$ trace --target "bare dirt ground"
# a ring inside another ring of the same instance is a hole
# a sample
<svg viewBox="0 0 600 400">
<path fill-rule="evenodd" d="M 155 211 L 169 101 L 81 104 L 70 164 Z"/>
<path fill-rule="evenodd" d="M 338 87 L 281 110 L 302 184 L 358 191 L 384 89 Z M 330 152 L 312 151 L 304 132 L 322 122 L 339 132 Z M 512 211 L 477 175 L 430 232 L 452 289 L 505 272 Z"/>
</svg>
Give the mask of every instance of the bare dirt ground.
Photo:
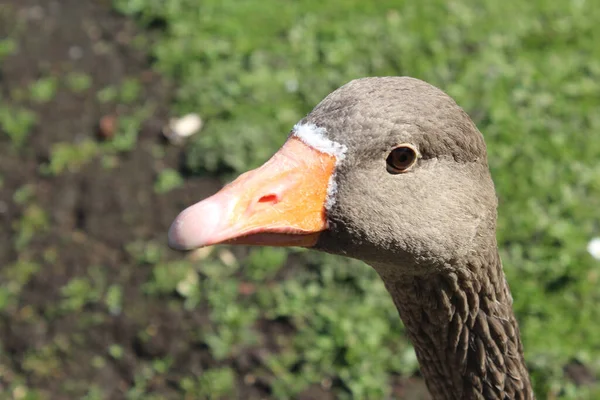
<svg viewBox="0 0 600 400">
<path fill-rule="evenodd" d="M 0 374 L 0 387 L 9 383 L 11 376 L 25 373 L 28 386 L 42 390 L 53 398 L 78 398 L 92 384 L 98 384 L 114 399 L 120 398 L 131 385 L 143 360 L 169 354 L 175 361 L 175 370 L 200 372 L 213 363 L 205 349 L 192 338 L 194 328 L 206 321 L 203 309 L 180 313 L 158 299 L 145 296 L 138 285 L 147 278 L 148 270 L 122 268 L 132 263 L 124 245 L 135 240 L 165 240 L 165 234 L 172 219 L 184 205 L 215 191 L 220 185 L 214 180 L 197 179 L 169 195 L 155 195 L 152 185 L 161 166 L 151 154 L 152 146 L 163 143 L 159 131 L 166 118 L 169 90 L 149 68 L 148 56 L 132 49 L 133 25 L 111 11 L 108 1 L 59 0 L 3 0 L 17 19 L 0 25 L 0 30 L 8 30 L 11 23 L 24 25 L 25 29 L 19 33 L 19 51 L 3 63 L 0 84 L 3 97 L 7 98 L 11 92 L 34 81 L 42 74 L 62 75 L 70 71 L 81 71 L 91 76 L 94 85 L 82 95 L 60 89 L 53 100 L 46 105 L 32 106 L 40 120 L 21 152 L 10 151 L 8 139 L 2 137 L 0 165 L 4 181 L 0 194 L 2 201 L 0 240 L 0 265 L 8 265 L 23 257 L 42 263 L 42 269 L 23 289 L 15 313 L 0 312 L 1 362 L 7 370 Z M 116 111 L 118 104 L 99 104 L 96 100 L 96 90 L 119 82 L 129 76 L 144 76 L 144 98 L 151 98 L 156 107 L 155 115 L 144 125 L 135 151 L 120 156 L 116 169 L 106 170 L 97 159 L 78 172 L 49 177 L 40 174 L 39 166 L 48 161 L 51 144 L 58 142 L 75 142 L 95 137 L 98 120 L 103 116 Z M 90 309 L 81 314 L 56 315 L 55 306 L 60 298 L 60 290 L 71 278 L 88 274 L 90 266 L 100 266 L 108 282 L 117 282 L 124 287 L 123 312 L 118 316 L 110 316 L 102 309 Z M 49 216 L 50 230 L 36 236 L 24 254 L 13 247 L 14 229 L 24 210 L 12 200 L 13 194 L 25 184 L 34 184 L 36 202 Z M 37 374 L 24 371 L 23 363 L 29 353 L 55 347 L 58 342 L 64 343 L 57 356 L 58 364 Z M 106 355 L 110 343 L 121 344 L 125 355 L 118 361 L 113 359 L 100 368 L 94 368 L 89 361 L 96 355 Z M 177 389 L 170 381 L 152 382 L 155 392 L 174 397 Z M 166 147 L 166 155 L 160 162 L 178 165 L 179 149 Z M 141 341 L 138 334 L 150 326 L 155 332 L 148 341 Z"/>
</svg>

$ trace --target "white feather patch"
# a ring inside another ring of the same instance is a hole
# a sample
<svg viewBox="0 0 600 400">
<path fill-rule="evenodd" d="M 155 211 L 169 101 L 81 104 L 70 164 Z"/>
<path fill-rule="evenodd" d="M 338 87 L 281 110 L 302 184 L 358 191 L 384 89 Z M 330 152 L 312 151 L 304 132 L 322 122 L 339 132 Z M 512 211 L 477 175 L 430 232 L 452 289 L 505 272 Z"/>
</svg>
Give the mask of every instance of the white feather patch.
<svg viewBox="0 0 600 400">
<path fill-rule="evenodd" d="M 325 136 L 326 130 L 325 128 L 317 126 L 313 124 L 296 124 L 293 129 L 294 135 L 300 139 L 303 142 L 314 149 L 327 154 L 335 156 L 337 161 L 336 164 L 342 161 L 348 148 L 344 145 L 336 142 L 329 139 Z"/>
<path fill-rule="evenodd" d="M 326 199 L 325 206 L 324 206 L 326 210 L 330 210 L 336 202 L 337 186 L 337 182 L 335 181 L 336 175 L 335 171 L 331 176 L 328 183 L 327 194 Z"/>
<path fill-rule="evenodd" d="M 343 159 L 348 148 L 344 145 L 328 139 L 325 135 L 326 129 L 312 124 L 296 124 L 293 129 L 293 135 L 300 139 L 302 142 L 320 152 L 334 156 L 336 159 L 336 168 Z M 335 180 L 336 175 L 335 170 L 328 182 L 327 196 L 325 204 L 325 209 L 329 211 L 336 201 L 337 188 L 337 184 Z"/>
</svg>

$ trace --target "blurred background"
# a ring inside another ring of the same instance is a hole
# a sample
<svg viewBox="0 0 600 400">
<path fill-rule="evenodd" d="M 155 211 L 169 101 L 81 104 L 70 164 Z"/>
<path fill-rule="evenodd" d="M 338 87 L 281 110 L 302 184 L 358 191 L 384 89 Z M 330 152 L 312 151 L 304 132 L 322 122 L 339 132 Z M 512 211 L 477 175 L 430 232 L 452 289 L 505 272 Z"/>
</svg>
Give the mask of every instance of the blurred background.
<svg viewBox="0 0 600 400">
<path fill-rule="evenodd" d="M 358 262 L 296 249 L 215 247 L 184 255 L 167 249 L 166 233 L 172 219 L 188 205 L 210 195 L 238 173 L 262 164 L 283 142 L 292 126 L 328 93 L 353 78 L 375 75 L 409 75 L 423 79 L 447 91 L 471 115 L 488 142 L 489 159 L 500 202 L 498 239 L 523 336 L 527 360 L 539 399 L 600 399 L 600 253 L 592 240 L 600 235 L 600 7 L 591 0 L 428 0 L 424 1 L 300 0 L 0 0 L 0 399 L 428 399 L 415 357 L 389 296 L 372 269 Z"/>
</svg>

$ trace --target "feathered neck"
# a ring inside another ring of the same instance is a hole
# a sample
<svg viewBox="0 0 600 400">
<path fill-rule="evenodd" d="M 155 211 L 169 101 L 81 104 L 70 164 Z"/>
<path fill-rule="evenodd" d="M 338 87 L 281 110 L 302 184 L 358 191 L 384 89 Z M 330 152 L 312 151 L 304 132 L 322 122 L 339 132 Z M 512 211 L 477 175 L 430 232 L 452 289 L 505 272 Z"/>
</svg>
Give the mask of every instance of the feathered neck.
<svg viewBox="0 0 600 400">
<path fill-rule="evenodd" d="M 433 275 L 419 276 L 380 274 L 398 310 L 413 344 L 427 385 L 434 399 L 456 400 L 475 399 L 521 399 L 528 400 L 534 398 L 529 377 L 524 360 L 518 325 L 512 310 L 512 298 L 504 274 L 500 258 L 495 247 L 484 257 L 480 256 L 462 265 L 454 265 Z"/>
</svg>

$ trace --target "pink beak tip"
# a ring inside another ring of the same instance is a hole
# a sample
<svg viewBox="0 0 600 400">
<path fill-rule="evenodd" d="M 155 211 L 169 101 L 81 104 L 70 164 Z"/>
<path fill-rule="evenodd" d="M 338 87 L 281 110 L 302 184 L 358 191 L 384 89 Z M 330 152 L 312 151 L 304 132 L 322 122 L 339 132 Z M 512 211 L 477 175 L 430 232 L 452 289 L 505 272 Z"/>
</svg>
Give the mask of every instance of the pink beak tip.
<svg viewBox="0 0 600 400">
<path fill-rule="evenodd" d="M 184 223 L 178 217 L 171 225 L 168 232 L 168 245 L 173 249 L 182 251 L 189 250 L 192 248 L 187 243 L 187 242 L 182 234 L 182 230 L 181 225 Z"/>
<path fill-rule="evenodd" d="M 191 250 L 218 242 L 218 237 L 224 227 L 222 226 L 222 209 L 221 205 L 213 200 L 208 199 L 191 206 L 180 213 L 175 219 L 169 229 L 168 236 L 168 242 L 170 247 L 176 250 Z"/>
</svg>

